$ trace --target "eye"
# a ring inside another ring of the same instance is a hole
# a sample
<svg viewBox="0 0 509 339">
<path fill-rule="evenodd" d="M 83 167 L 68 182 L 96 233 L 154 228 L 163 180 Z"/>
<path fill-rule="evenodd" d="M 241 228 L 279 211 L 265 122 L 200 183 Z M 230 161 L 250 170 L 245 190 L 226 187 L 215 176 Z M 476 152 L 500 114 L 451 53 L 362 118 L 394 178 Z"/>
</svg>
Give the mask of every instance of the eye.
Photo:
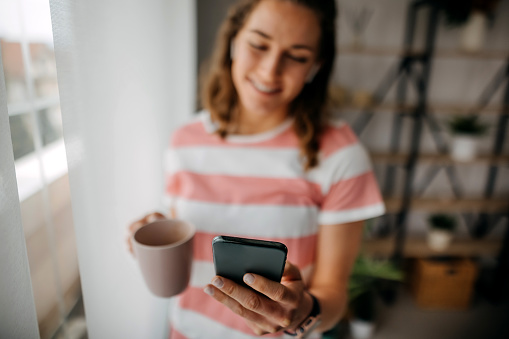
<svg viewBox="0 0 509 339">
<path fill-rule="evenodd" d="M 253 48 L 257 50 L 259 50 L 263 51 L 267 50 L 267 47 L 263 45 L 254 43 L 252 43 L 250 41 L 249 45 Z"/>
<path fill-rule="evenodd" d="M 308 59 L 307 57 L 300 57 L 294 56 L 290 54 L 287 54 L 287 57 L 292 60 L 300 63 L 305 63 L 309 60 Z"/>
</svg>

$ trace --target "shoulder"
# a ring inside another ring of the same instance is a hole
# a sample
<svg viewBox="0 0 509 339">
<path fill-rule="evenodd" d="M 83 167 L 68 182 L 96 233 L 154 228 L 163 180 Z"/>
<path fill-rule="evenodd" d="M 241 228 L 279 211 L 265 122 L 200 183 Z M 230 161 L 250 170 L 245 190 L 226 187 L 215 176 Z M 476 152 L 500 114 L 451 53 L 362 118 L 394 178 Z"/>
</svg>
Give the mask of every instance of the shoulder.
<svg viewBox="0 0 509 339">
<path fill-rule="evenodd" d="M 197 113 L 191 120 L 178 128 L 174 131 L 170 139 L 170 147 L 176 147 L 191 146 L 210 142 L 217 138 L 214 134 L 216 128 L 212 121 L 211 122 L 209 111 L 203 110 Z"/>
<path fill-rule="evenodd" d="M 322 192 L 329 192 L 330 189 L 341 182 L 348 183 L 352 185 L 356 185 L 355 183 L 363 182 L 363 178 L 371 175 L 372 170 L 372 166 L 369 154 L 361 143 L 349 124 L 344 121 L 330 123 L 325 130 L 321 138 L 320 157 L 319 165 L 311 170 L 308 174 L 311 181 L 319 183 L 322 188 Z M 345 189 L 345 192 L 349 191 Z"/>
<path fill-rule="evenodd" d="M 372 166 L 369 154 L 359 140 L 357 136 L 348 123 L 341 121 L 336 121 L 328 124 L 321 137 L 320 150 L 320 160 L 319 165 L 310 172 L 310 179 L 324 183 L 324 188 L 334 182 L 354 177 L 372 170 Z"/>
<path fill-rule="evenodd" d="M 320 145 L 320 153 L 323 158 L 327 158 L 333 154 L 353 146 L 360 146 L 359 141 L 355 133 L 352 129 L 349 124 L 342 120 L 336 120 L 332 121 L 329 121 L 326 126 L 322 135 Z"/>
</svg>

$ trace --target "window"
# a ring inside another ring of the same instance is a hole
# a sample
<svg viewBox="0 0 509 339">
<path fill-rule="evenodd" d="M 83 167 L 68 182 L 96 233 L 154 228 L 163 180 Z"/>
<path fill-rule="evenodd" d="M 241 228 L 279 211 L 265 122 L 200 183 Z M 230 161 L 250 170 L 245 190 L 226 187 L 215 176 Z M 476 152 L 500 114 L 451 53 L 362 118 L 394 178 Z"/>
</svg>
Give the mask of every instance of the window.
<svg viewBox="0 0 509 339">
<path fill-rule="evenodd" d="M 2 3 L 2 10 L 0 10 L 0 44 L 6 85 L 10 127 L 17 172 L 19 197 L 22 201 L 41 189 L 44 180 L 36 176 L 41 172 L 38 167 L 40 162 L 53 168 L 44 168 L 44 172 L 62 174 L 66 172 L 65 151 L 62 138 L 62 124 L 60 111 L 56 68 L 49 12 L 49 5 L 46 1 L 34 0 L 18 1 L 10 0 Z M 54 160 L 51 162 L 43 160 L 51 154 Z M 57 178 L 48 176 L 44 179 L 50 182 Z M 24 173 L 30 173 L 29 177 L 23 177 Z M 61 156 L 56 157 L 55 152 Z"/>
<path fill-rule="evenodd" d="M 75 305 L 80 305 L 80 284 L 76 253 L 74 230 L 70 202 L 70 194 L 66 175 L 67 171 L 58 89 L 56 66 L 52 35 L 49 2 L 42 0 L 1 0 L 0 5 L 0 46 L 6 89 L 9 118 L 22 220 L 34 298 L 41 338 L 52 338 L 62 331 L 71 328 L 72 317 L 68 316 L 71 310 L 81 312 Z M 80 317 L 80 333 L 84 333 L 83 317 Z M 68 326 L 60 326 L 65 318 Z"/>
</svg>

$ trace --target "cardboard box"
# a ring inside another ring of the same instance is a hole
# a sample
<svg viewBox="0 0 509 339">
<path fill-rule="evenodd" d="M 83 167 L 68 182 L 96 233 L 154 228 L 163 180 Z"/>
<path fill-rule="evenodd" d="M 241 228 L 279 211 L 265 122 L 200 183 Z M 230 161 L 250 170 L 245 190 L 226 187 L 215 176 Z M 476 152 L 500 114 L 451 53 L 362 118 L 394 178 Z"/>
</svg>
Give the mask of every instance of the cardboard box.
<svg viewBox="0 0 509 339">
<path fill-rule="evenodd" d="M 411 290 L 416 302 L 420 307 L 428 309 L 465 309 L 469 307 L 471 300 L 474 285 L 478 270 L 476 264 L 470 259 L 441 260 L 425 259 L 417 259 L 415 263 L 411 279 Z"/>
</svg>

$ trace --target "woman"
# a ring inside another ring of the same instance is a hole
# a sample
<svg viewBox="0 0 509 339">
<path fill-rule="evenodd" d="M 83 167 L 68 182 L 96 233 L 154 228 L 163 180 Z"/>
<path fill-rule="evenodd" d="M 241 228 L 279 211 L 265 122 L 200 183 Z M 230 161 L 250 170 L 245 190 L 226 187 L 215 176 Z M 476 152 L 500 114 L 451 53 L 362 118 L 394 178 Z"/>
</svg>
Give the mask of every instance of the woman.
<svg viewBox="0 0 509 339">
<path fill-rule="evenodd" d="M 176 307 L 172 314 L 172 338 L 246 338 L 269 333 L 283 337 L 288 333 L 316 337 L 336 324 L 345 313 L 347 298 L 346 289 L 350 271 L 359 247 L 364 220 L 384 214 L 384 207 L 367 154 L 347 124 L 328 121 L 325 109 L 327 86 L 333 68 L 334 56 L 336 7 L 334 0 L 244 0 L 232 8 L 220 31 L 208 81 L 204 86 L 203 101 L 206 107 L 198 119 L 174 132 L 167 158 L 167 197 L 174 216 L 192 222 L 197 228 L 193 272 L 189 288 L 179 296 Z M 245 274 L 244 281 L 258 293 L 222 277 L 214 277 L 211 244 L 213 237 L 220 234 L 279 241 L 288 246 L 288 258 L 281 284 L 253 274 Z M 134 229 L 152 219 L 164 217 L 156 212 L 130 226 Z M 309 319 L 315 327 L 306 326 Z"/>
</svg>

